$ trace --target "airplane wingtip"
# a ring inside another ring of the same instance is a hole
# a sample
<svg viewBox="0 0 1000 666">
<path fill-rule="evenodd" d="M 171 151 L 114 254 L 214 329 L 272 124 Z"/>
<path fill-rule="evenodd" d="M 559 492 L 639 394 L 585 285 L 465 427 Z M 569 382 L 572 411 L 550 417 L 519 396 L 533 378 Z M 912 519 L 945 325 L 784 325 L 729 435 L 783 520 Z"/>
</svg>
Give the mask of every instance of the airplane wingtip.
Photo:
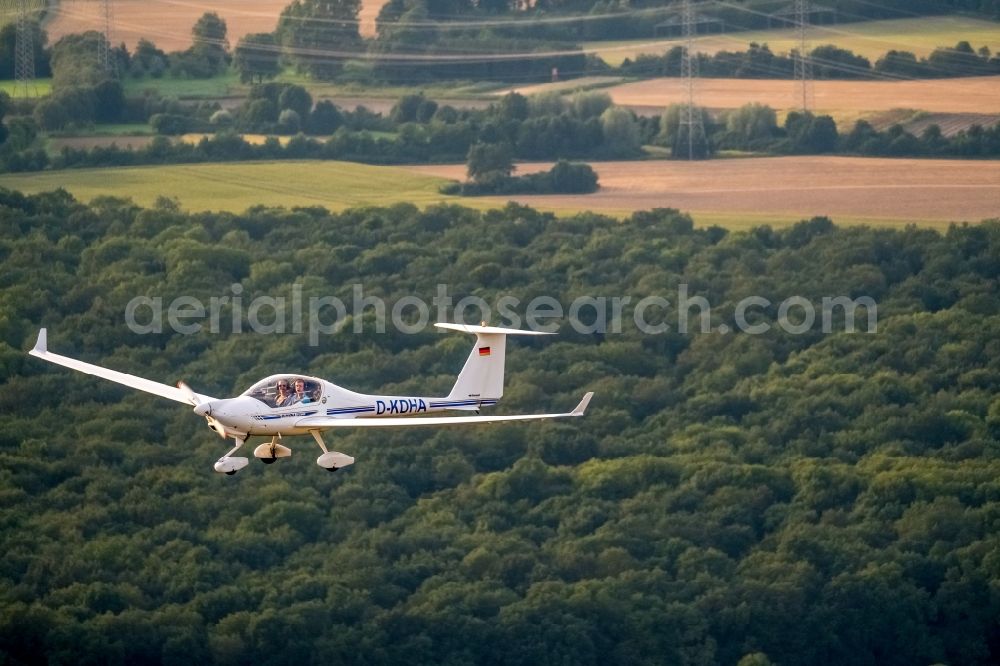
<svg viewBox="0 0 1000 666">
<path fill-rule="evenodd" d="M 47 329 L 43 327 L 39 329 L 38 337 L 34 346 L 30 353 L 35 355 L 44 354 L 47 350 Z"/>
<path fill-rule="evenodd" d="M 587 392 L 582 399 L 575 409 L 571 413 L 575 416 L 583 416 L 594 394 L 593 392 Z"/>
</svg>

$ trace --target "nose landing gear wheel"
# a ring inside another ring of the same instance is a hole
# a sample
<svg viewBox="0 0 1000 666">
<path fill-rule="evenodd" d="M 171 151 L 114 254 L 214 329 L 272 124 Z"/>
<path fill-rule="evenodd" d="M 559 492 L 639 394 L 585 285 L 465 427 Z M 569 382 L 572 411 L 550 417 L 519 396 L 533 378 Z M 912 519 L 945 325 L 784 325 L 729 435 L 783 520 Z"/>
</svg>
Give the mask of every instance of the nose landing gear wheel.
<svg viewBox="0 0 1000 666">
<path fill-rule="evenodd" d="M 243 444 L 245 440 L 236 438 L 236 446 L 214 464 L 214 470 L 219 473 L 223 473 L 231 476 L 249 464 L 248 458 L 242 457 L 232 457 L 232 454 L 236 452 Z"/>
</svg>

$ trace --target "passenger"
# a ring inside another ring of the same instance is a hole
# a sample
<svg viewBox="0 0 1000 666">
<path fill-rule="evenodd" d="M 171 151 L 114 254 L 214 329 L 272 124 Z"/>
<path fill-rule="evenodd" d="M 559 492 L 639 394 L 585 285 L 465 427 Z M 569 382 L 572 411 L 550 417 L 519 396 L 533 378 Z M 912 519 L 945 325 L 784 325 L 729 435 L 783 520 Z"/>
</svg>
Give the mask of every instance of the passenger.
<svg viewBox="0 0 1000 666">
<path fill-rule="evenodd" d="M 287 379 L 279 379 L 277 385 L 277 395 L 274 402 L 274 407 L 284 407 L 295 403 L 294 396 L 290 389 L 290 385 Z"/>
<path fill-rule="evenodd" d="M 312 398 L 306 392 L 306 384 L 304 380 L 299 378 L 294 381 L 295 392 L 291 404 L 300 403 L 309 403 L 313 402 Z"/>
</svg>

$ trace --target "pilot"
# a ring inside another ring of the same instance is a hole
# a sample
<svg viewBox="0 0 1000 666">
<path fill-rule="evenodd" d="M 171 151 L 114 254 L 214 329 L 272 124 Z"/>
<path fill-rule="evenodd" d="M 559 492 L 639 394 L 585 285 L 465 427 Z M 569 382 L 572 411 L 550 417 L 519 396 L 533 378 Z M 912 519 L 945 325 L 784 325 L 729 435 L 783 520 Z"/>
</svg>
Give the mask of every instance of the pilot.
<svg viewBox="0 0 1000 666">
<path fill-rule="evenodd" d="M 277 383 L 277 395 L 274 404 L 275 407 L 282 407 L 294 404 L 294 395 L 291 391 L 289 381 L 286 379 L 280 379 Z"/>
<path fill-rule="evenodd" d="M 310 403 L 313 401 L 309 394 L 306 393 L 306 385 L 304 379 L 299 378 L 294 381 L 295 392 L 292 398 L 292 403 Z"/>
</svg>

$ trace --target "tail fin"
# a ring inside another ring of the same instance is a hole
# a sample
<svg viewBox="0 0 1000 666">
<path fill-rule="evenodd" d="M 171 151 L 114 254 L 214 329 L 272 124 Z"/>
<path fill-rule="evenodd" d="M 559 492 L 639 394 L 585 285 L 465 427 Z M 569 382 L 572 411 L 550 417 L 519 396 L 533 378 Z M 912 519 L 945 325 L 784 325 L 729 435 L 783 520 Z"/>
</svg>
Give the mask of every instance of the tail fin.
<svg viewBox="0 0 1000 666">
<path fill-rule="evenodd" d="M 545 335 L 546 333 L 496 327 L 443 323 L 437 323 L 437 327 L 475 334 L 478 338 L 448 397 L 451 400 L 474 400 L 499 399 L 503 393 L 506 339 L 507 335 Z"/>
</svg>

